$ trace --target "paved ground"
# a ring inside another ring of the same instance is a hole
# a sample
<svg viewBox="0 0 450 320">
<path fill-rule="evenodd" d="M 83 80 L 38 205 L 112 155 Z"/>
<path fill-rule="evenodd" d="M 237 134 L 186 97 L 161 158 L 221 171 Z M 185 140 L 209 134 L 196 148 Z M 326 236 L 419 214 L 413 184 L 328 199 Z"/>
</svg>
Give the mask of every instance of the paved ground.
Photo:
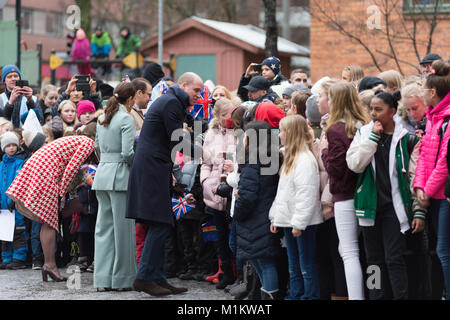
<svg viewBox="0 0 450 320">
<path fill-rule="evenodd" d="M 175 278 L 167 280 L 173 285 L 186 287 L 189 289 L 187 293 L 162 297 L 153 297 L 145 293 L 141 293 L 133 291 L 127 292 L 98 292 L 93 286 L 93 273 L 65 273 L 67 269 L 62 269 L 63 274 L 70 277 L 68 282 L 54 282 L 49 279 L 48 283 L 43 283 L 40 270 L 25 269 L 23 270 L 0 270 L 0 300 L 108 300 L 214 300 L 231 300 L 232 296 L 220 290 L 215 289 L 215 286 L 207 282 L 189 281 L 185 281 Z"/>
</svg>

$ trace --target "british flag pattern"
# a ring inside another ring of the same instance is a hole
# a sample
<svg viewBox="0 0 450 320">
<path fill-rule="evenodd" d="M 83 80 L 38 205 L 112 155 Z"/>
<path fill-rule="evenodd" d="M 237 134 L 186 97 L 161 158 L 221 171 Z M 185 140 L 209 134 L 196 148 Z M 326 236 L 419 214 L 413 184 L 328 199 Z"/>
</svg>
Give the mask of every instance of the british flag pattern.
<svg viewBox="0 0 450 320">
<path fill-rule="evenodd" d="M 78 170 L 94 149 L 94 141 L 88 137 L 82 136 L 67 136 L 56 140 L 38 150 L 24 165 L 15 179 L 6 192 L 6 195 L 14 201 L 18 201 L 34 215 L 54 229 L 58 231 L 58 197 L 64 196 L 70 184 L 73 180 Z"/>
<path fill-rule="evenodd" d="M 178 220 L 188 212 L 194 208 L 195 208 L 195 204 L 188 205 L 187 200 L 186 201 L 185 196 L 179 196 L 173 195 L 172 198 L 172 204 L 173 212 L 176 218 L 176 220 Z"/>
<path fill-rule="evenodd" d="M 201 98 L 197 100 L 195 105 L 189 108 L 189 110 L 194 119 L 201 118 L 207 119 L 209 123 L 209 121 L 213 118 L 213 102 L 210 90 L 207 86 L 204 86 L 203 90 L 201 92 Z"/>
</svg>

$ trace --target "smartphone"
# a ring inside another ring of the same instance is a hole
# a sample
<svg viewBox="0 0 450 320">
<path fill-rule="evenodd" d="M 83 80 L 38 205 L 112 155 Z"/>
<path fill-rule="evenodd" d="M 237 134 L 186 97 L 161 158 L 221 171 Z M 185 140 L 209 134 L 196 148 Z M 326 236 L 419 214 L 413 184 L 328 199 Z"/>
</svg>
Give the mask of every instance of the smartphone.
<svg viewBox="0 0 450 320">
<path fill-rule="evenodd" d="M 86 92 L 90 91 L 90 84 L 89 86 L 90 76 L 88 75 L 78 75 L 74 77 L 77 79 L 76 86 L 76 90 L 79 91 Z"/>
<path fill-rule="evenodd" d="M 16 86 L 21 87 L 26 87 L 24 86 L 28 87 L 29 86 L 29 82 L 26 80 L 16 80 Z"/>
<path fill-rule="evenodd" d="M 81 82 L 85 82 L 89 83 L 90 79 L 90 76 L 88 75 L 76 75 L 75 78 L 77 79 L 77 83 Z"/>
<path fill-rule="evenodd" d="M 254 65 L 253 68 L 254 71 L 257 72 L 261 73 L 262 71 L 262 65 L 260 64 L 256 64 L 258 65 Z"/>
</svg>

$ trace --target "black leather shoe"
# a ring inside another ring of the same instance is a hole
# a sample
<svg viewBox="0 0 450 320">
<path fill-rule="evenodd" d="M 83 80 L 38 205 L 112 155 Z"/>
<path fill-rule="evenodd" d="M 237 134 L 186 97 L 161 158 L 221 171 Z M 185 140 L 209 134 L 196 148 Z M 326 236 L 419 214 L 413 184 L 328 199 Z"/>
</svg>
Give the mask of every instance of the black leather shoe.
<svg viewBox="0 0 450 320">
<path fill-rule="evenodd" d="M 170 290 L 172 294 L 178 294 L 183 293 L 188 291 L 188 289 L 187 288 L 179 287 L 175 287 L 171 285 L 167 282 L 165 283 L 158 284 L 163 288 Z"/>
<path fill-rule="evenodd" d="M 27 268 L 26 263 L 23 261 L 18 260 L 14 259 L 12 259 L 14 260 L 10 263 L 6 265 L 6 269 L 14 270 L 25 269 Z"/>
<path fill-rule="evenodd" d="M 172 294 L 172 291 L 159 285 L 152 281 L 147 281 L 139 279 L 135 279 L 133 283 L 133 288 L 135 291 L 142 292 L 155 296 L 161 296 L 168 295 Z"/>
</svg>

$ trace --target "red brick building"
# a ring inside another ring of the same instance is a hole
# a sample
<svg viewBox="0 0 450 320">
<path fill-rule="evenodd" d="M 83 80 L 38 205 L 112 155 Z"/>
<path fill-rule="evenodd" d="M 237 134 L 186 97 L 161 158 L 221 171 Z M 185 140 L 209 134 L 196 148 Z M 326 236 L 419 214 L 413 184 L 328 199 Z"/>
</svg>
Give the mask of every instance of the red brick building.
<svg viewBox="0 0 450 320">
<path fill-rule="evenodd" d="M 450 27 L 450 0 L 408 0 L 398 1 L 397 7 L 392 5 L 397 1 L 387 1 L 371 0 L 349 0 L 345 1 L 311 0 L 310 5 L 311 20 L 310 39 L 311 61 L 311 77 L 313 82 L 324 76 L 336 77 L 340 78 L 342 70 L 345 66 L 357 64 L 362 67 L 366 75 L 376 75 L 382 70 L 395 69 L 400 71 L 406 76 L 418 73 L 417 67 L 421 58 L 427 53 L 427 48 L 430 47 L 430 52 L 437 53 L 445 59 L 449 59 L 450 45 L 448 38 Z M 431 46 L 429 42 L 430 28 L 434 19 L 436 23 L 433 33 Z M 413 41 L 417 42 L 415 47 Z"/>
</svg>

